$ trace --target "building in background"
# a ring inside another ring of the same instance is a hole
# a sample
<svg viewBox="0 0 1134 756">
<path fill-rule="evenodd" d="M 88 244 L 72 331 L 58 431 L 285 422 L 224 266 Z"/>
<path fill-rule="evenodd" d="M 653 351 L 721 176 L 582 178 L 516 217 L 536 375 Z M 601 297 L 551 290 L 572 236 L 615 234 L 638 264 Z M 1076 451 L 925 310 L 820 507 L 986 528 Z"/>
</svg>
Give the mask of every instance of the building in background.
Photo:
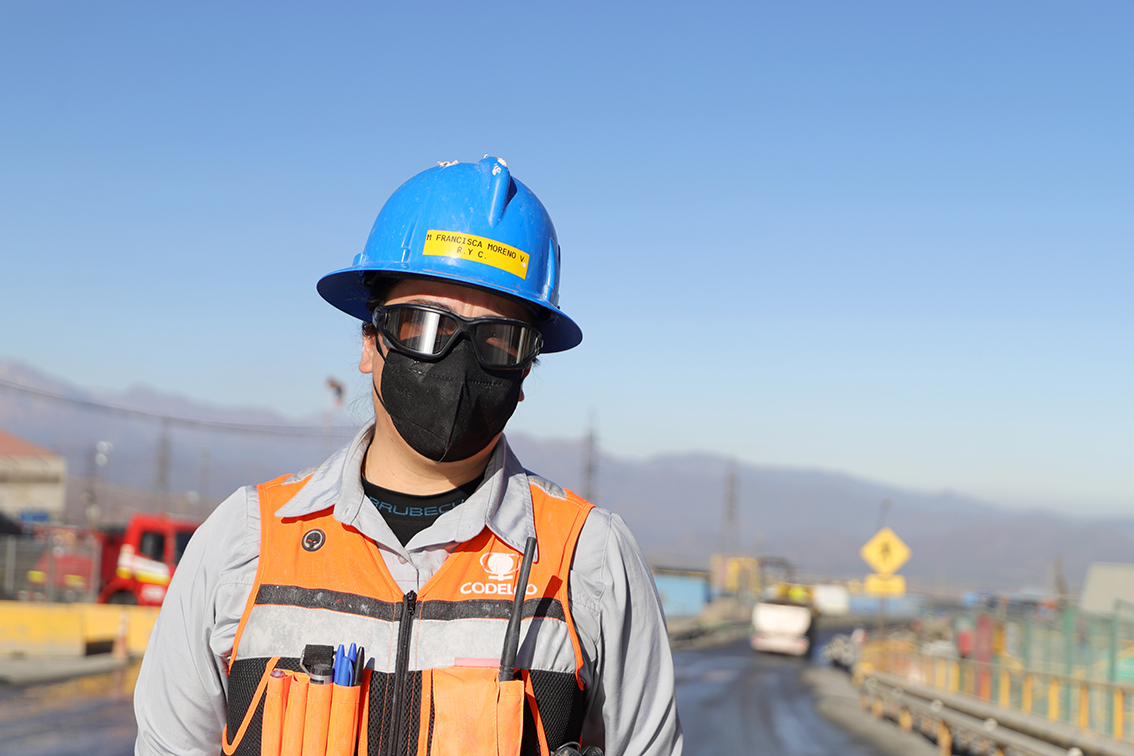
<svg viewBox="0 0 1134 756">
<path fill-rule="evenodd" d="M 1124 609 L 1127 614 L 1134 605 L 1134 564 L 1094 562 L 1090 564 L 1080 601 L 1081 610 L 1102 614 L 1118 613 Z"/>
<path fill-rule="evenodd" d="M 702 570 L 680 569 L 673 569 L 658 567 L 650 567 L 667 621 L 676 618 L 687 618 L 699 616 L 710 603 L 712 597 L 710 573 Z"/>
<path fill-rule="evenodd" d="M 64 457 L 0 429 L 0 512 L 15 520 L 34 520 L 58 522 L 63 518 L 67 467 Z"/>
</svg>

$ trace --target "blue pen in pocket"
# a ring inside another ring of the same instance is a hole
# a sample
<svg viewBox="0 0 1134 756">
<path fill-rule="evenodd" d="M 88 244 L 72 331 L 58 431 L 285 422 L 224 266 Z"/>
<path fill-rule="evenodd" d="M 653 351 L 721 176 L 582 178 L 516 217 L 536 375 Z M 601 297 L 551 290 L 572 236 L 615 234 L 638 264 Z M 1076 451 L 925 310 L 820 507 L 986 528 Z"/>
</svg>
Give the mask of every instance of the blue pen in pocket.
<svg viewBox="0 0 1134 756">
<path fill-rule="evenodd" d="M 335 653 L 334 668 L 334 675 L 333 679 L 335 684 L 339 685 L 343 685 L 344 674 L 350 667 L 346 659 L 346 655 L 343 644 L 339 644 Z"/>
</svg>

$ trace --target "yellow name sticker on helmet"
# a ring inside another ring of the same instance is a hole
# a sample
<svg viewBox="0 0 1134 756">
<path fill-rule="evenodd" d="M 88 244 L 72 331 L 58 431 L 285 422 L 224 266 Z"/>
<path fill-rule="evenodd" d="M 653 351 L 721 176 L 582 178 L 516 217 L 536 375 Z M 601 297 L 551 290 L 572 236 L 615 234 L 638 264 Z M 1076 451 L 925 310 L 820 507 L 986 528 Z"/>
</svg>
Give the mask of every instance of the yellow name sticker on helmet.
<svg viewBox="0 0 1134 756">
<path fill-rule="evenodd" d="M 469 234 L 434 230 L 429 230 L 426 235 L 422 254 L 429 256 L 440 256 L 471 261 L 492 266 L 526 279 L 530 255 L 516 248 L 490 239 Z"/>
</svg>

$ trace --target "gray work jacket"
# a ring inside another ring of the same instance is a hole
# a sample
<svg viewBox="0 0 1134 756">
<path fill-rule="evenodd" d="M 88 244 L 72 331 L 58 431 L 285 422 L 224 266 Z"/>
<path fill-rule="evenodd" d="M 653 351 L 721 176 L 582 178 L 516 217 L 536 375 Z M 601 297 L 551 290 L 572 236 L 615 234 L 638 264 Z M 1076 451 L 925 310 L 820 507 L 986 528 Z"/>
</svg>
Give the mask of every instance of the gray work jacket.
<svg viewBox="0 0 1134 756">
<path fill-rule="evenodd" d="M 227 667 L 238 625 L 254 582 L 260 547 L 260 516 L 256 486 L 248 486 L 224 500 L 195 534 L 178 565 L 146 651 L 135 691 L 135 712 L 139 730 L 135 755 L 214 756 L 219 753 L 226 706 Z M 659 599 L 643 555 L 621 517 L 597 508 L 589 514 L 578 541 L 568 581 L 570 609 L 583 652 L 588 707 L 583 729 L 583 743 L 600 744 L 607 756 L 660 756 L 681 753 L 682 738 L 675 705 L 673 665 Z M 292 516 L 323 510 L 333 501 L 335 518 L 375 541 L 389 570 L 403 592 L 422 589 L 456 545 L 477 536 L 485 526 L 521 552 L 527 536 L 535 534 L 529 482 L 550 488 L 555 485 L 526 473 L 502 437 L 490 459 L 482 485 L 463 504 L 445 513 L 403 547 L 361 489 L 361 467 L 374 428 L 370 425 L 315 470 L 309 483 L 277 514 Z"/>
</svg>

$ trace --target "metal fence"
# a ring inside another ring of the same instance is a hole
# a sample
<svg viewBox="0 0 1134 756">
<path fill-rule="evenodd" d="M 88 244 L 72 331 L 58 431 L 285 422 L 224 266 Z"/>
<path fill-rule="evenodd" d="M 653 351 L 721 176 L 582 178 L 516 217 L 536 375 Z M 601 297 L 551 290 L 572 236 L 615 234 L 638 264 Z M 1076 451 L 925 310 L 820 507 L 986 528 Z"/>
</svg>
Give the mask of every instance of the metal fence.
<svg viewBox="0 0 1134 756">
<path fill-rule="evenodd" d="M 92 535 L 81 530 L 59 528 L 49 529 L 32 536 L 0 536 L 0 600 L 70 602 L 92 602 L 97 596 L 99 582 L 101 549 L 99 541 Z"/>
<path fill-rule="evenodd" d="M 1020 707 L 1042 713 L 1050 720 L 1074 724 L 1084 729 L 1107 734 L 1120 740 L 1130 740 L 1131 705 L 1134 697 L 1134 606 L 1120 604 L 1112 615 L 1099 615 L 1068 607 L 1059 612 L 1004 623 L 1007 639 L 998 655 L 1000 664 L 1013 671 L 1001 684 L 1007 698 Z"/>
<path fill-rule="evenodd" d="M 945 692 L 963 695 L 1026 715 L 1035 716 L 1130 743 L 1134 737 L 1134 605 L 1120 604 L 1112 615 L 1091 614 L 1072 607 L 1016 617 L 981 614 L 955 619 L 955 626 L 967 627 L 979 635 L 967 655 L 958 654 L 955 646 L 920 643 L 909 637 L 872 645 L 862 659 L 875 668 Z"/>
</svg>

